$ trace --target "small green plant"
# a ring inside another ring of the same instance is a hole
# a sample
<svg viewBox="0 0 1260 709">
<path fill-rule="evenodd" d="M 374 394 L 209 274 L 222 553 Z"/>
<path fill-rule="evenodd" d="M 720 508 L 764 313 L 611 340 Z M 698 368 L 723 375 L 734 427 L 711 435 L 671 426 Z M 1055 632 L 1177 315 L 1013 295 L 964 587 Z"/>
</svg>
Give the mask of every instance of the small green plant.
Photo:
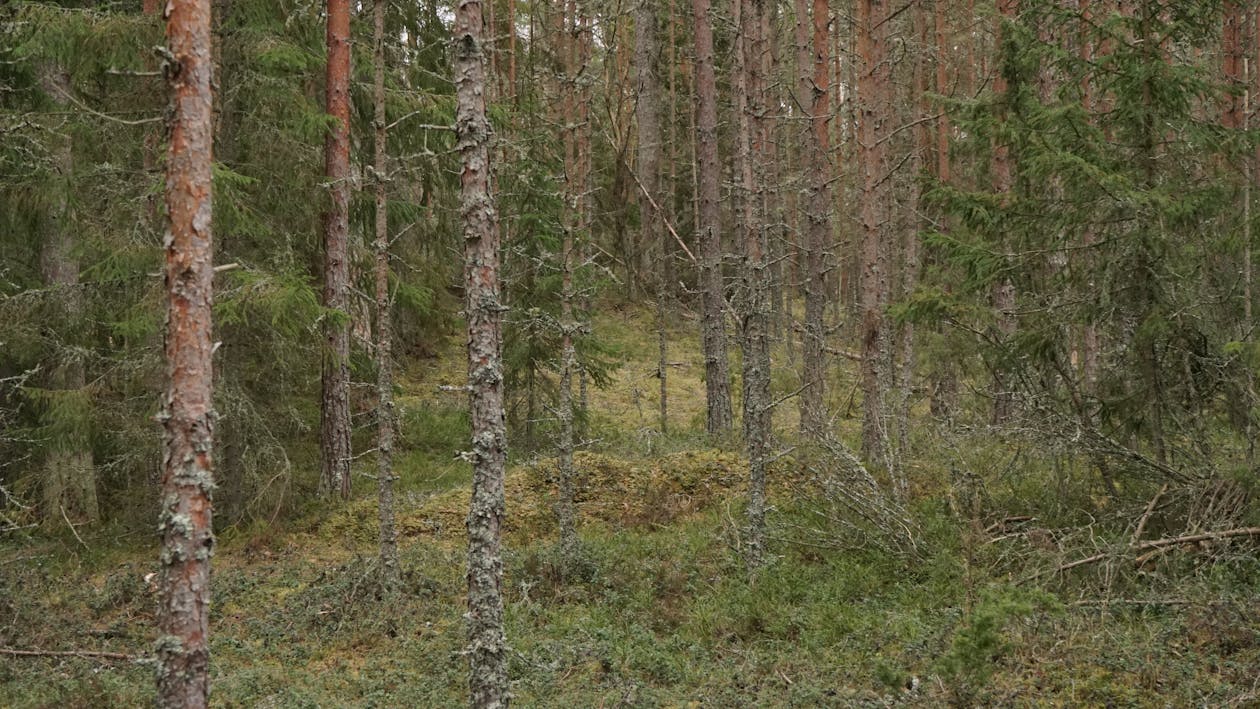
<svg viewBox="0 0 1260 709">
<path fill-rule="evenodd" d="M 998 587 L 985 592 L 965 618 L 962 626 L 955 632 L 949 649 L 937 664 L 937 670 L 951 690 L 955 704 L 961 706 L 972 705 L 981 691 L 987 686 L 1002 659 L 1015 648 L 1007 628 L 1012 621 L 1031 615 L 1038 607 L 1047 605 L 1052 598 L 1043 592 L 1021 590 L 1011 587 Z"/>
</svg>

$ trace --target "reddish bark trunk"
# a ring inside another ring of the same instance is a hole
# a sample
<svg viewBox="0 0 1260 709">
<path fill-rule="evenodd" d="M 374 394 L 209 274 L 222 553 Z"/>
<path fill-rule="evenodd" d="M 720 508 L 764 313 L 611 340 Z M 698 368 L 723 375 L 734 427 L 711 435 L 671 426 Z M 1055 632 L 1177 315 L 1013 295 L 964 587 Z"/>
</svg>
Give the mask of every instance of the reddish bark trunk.
<svg viewBox="0 0 1260 709">
<path fill-rule="evenodd" d="M 167 42 L 175 64 L 167 71 L 174 99 L 167 162 L 166 201 L 169 222 L 166 243 L 165 283 L 168 296 L 165 346 L 168 386 L 160 416 L 165 431 L 159 524 L 162 543 L 160 576 L 159 637 L 156 648 L 158 705 L 164 707 L 205 708 L 209 690 L 209 626 L 210 563 L 214 545 L 211 493 L 213 489 L 212 323 L 212 111 L 211 0 L 171 0 L 168 6 Z"/>
</svg>

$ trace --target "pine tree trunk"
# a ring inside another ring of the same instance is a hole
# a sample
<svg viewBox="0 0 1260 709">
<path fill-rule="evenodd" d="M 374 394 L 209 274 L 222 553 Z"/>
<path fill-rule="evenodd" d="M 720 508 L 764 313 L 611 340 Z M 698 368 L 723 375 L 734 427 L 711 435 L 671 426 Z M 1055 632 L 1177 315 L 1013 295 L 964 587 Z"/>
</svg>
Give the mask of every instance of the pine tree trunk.
<svg viewBox="0 0 1260 709">
<path fill-rule="evenodd" d="M 755 179 L 755 169 L 754 136 L 763 135 L 760 129 L 765 109 L 761 85 L 761 53 L 765 50 L 763 14 L 766 10 L 763 0 L 737 0 L 736 19 L 740 42 L 735 51 L 731 85 L 736 99 L 738 176 L 741 194 L 744 275 L 742 308 L 743 330 L 743 411 L 750 468 L 749 497 L 747 511 L 748 533 L 745 555 L 747 566 L 752 570 L 763 564 L 765 555 L 766 475 L 770 429 L 770 365 L 768 341 L 768 297 L 767 230 L 763 214 L 765 184 Z"/>
<path fill-rule="evenodd" d="M 957 407 L 958 382 L 955 365 L 951 362 L 936 361 L 932 366 L 932 379 L 930 408 L 932 416 L 937 419 L 951 419 Z M 947 60 L 951 53 L 949 28 L 946 13 L 948 2 L 942 0 L 935 3 L 933 8 L 935 37 L 935 91 L 942 96 L 949 95 Z M 935 164 L 935 177 L 940 184 L 950 185 L 952 178 L 950 158 L 950 138 L 951 130 L 948 110 L 941 109 L 936 123 Z M 939 229 L 944 233 L 949 233 L 950 222 L 947 214 L 943 213 L 937 216 L 940 220 Z"/>
<path fill-rule="evenodd" d="M 809 181 L 807 220 L 808 232 L 805 237 L 804 338 L 802 349 L 802 389 L 800 401 L 800 429 L 806 437 L 819 438 L 824 435 L 828 418 L 825 401 L 828 368 L 826 358 L 826 260 L 831 234 L 830 212 L 831 198 L 829 183 L 832 173 L 828 158 L 830 150 L 829 130 L 829 8 L 826 0 L 813 0 L 812 39 L 812 58 L 807 22 L 809 18 L 805 0 L 796 0 L 798 79 L 798 104 L 809 113 L 808 126 L 801 131 L 803 166 Z"/>
<path fill-rule="evenodd" d="M 327 0 L 327 72 L 326 76 L 327 112 L 334 120 L 325 140 L 325 171 L 330 197 L 328 208 L 324 215 L 324 305 L 332 314 L 324 317 L 325 349 L 322 360 L 321 439 L 322 468 L 321 489 L 326 494 L 339 494 L 344 500 L 349 498 L 351 481 L 350 472 L 351 451 L 349 393 L 350 317 L 349 286 L 349 207 L 350 191 L 349 138 L 350 104 L 350 0 Z"/>
<path fill-rule="evenodd" d="M 1009 276 L 993 286 L 991 293 L 992 304 L 997 313 L 998 323 L 998 333 L 1004 346 L 1009 346 L 1017 330 L 1016 307 L 1016 289 Z M 991 422 L 997 426 L 1005 425 L 1014 413 L 1015 397 L 1008 373 L 1003 371 L 1000 363 L 994 366 L 992 386 L 993 394 Z M 993 147 L 991 166 L 994 191 L 1005 200 L 1009 198 L 1013 186 L 1012 163 L 1008 146 L 999 140 Z M 1003 66 L 1005 61 L 1002 57 L 1003 31 L 1000 24 L 996 39 L 998 68 L 993 81 L 993 91 L 1000 101 L 1004 100 L 1008 88 Z M 998 0 L 998 8 L 1000 15 L 999 22 L 1012 19 L 1017 15 L 1017 0 Z M 1004 115 L 998 118 L 999 123 L 1005 120 Z"/>
<path fill-rule="evenodd" d="M 209 690 L 209 648 L 210 566 L 214 543 L 211 494 L 214 487 L 212 459 L 213 434 L 212 337 L 212 116 L 211 0 L 170 0 L 168 5 L 167 44 L 175 63 L 168 74 L 174 99 L 167 162 L 166 200 L 169 230 L 166 239 L 165 276 L 167 311 L 165 347 L 168 387 L 159 417 L 165 430 L 159 523 L 162 544 L 160 557 L 157 668 L 158 705 L 170 709 L 205 708 Z"/>
<path fill-rule="evenodd" d="M 559 18 L 562 31 L 559 36 L 566 67 L 566 80 L 559 89 L 563 92 L 564 154 L 566 200 L 569 208 L 564 218 L 561 260 L 561 354 L 558 411 L 559 498 L 556 506 L 561 560 L 568 563 L 575 559 L 578 548 L 574 484 L 574 423 L 575 415 L 573 391 L 576 356 L 573 339 L 577 329 L 574 314 L 573 268 L 574 264 L 574 234 L 581 226 L 580 204 L 583 191 L 577 133 L 577 44 L 574 40 L 578 24 L 575 3 L 569 0 Z"/>
<path fill-rule="evenodd" d="M 862 175 L 862 201 L 859 218 L 862 238 L 860 279 L 863 412 L 862 449 L 868 461 L 886 460 L 888 442 L 884 404 L 889 349 L 884 316 L 888 290 L 887 249 L 884 243 L 888 220 L 885 140 L 887 136 L 890 109 L 891 71 L 887 55 L 887 6 L 883 0 L 858 0 L 857 25 L 858 55 L 861 65 L 858 82 L 859 105 L 858 126 L 859 164 Z"/>
<path fill-rule="evenodd" d="M 492 129 L 486 114 L 482 2 L 478 0 L 460 0 L 456 6 L 454 38 L 454 80 L 457 100 L 456 147 L 461 157 L 461 197 L 465 256 L 465 283 L 473 474 L 472 496 L 467 525 L 469 541 L 468 618 L 470 677 L 470 704 L 477 709 L 492 709 L 508 706 L 507 650 L 503 622 L 501 532 L 504 510 L 504 471 L 507 447 L 503 400 L 502 339 L 502 308 L 500 296 L 500 246 L 496 215 L 490 189 Z"/>
<path fill-rule="evenodd" d="M 43 385 L 50 391 L 46 424 L 56 430 L 45 459 L 43 482 L 43 518 L 57 526 L 68 520 L 72 523 L 91 523 L 99 519 L 95 469 L 86 429 L 79 420 L 87 405 L 84 390 L 86 378 L 83 362 L 73 353 L 74 332 L 80 327 L 84 309 L 78 260 L 74 252 L 77 232 L 69 199 L 73 176 L 73 145 L 70 137 L 53 132 L 56 137 L 52 153 L 59 184 L 53 188 L 55 196 L 46 218 L 40 261 L 42 276 L 56 305 L 60 325 L 70 327 L 70 354 L 54 353 Z M 71 85 L 69 75 L 59 65 L 48 63 L 39 68 L 40 89 L 62 110 L 68 110 Z"/>
<path fill-rule="evenodd" d="M 656 66 L 656 59 L 659 51 L 655 5 L 650 2 L 639 2 L 635 16 L 635 61 L 637 77 L 637 95 L 638 151 L 636 168 L 640 184 L 645 195 L 640 201 L 642 244 L 660 243 L 660 262 L 657 269 L 656 294 L 657 305 L 656 312 L 658 342 L 659 424 L 662 433 L 668 428 L 668 347 L 666 326 L 668 289 L 671 283 L 669 242 L 662 237 L 661 221 L 667 215 L 659 214 L 653 205 L 663 205 L 660 183 L 661 130 L 660 125 L 660 83 Z"/>
<path fill-rule="evenodd" d="M 725 298 L 723 280 L 719 209 L 720 166 L 717 153 L 717 98 L 710 0 L 693 0 L 695 49 L 696 55 L 696 120 L 695 143 L 698 177 L 698 226 L 700 258 L 700 285 L 703 301 L 701 322 L 703 351 L 705 363 L 707 415 L 706 428 L 710 434 L 721 434 L 731 429 L 733 422 L 725 325 Z"/>
<path fill-rule="evenodd" d="M 380 557 L 383 585 L 391 589 L 399 583 L 399 560 L 395 527 L 393 454 L 395 411 L 392 380 L 392 317 L 389 290 L 390 267 L 387 200 L 388 169 L 386 159 L 387 137 L 385 81 L 385 39 L 384 26 L 386 0 L 375 0 L 373 10 L 374 35 L 374 137 L 375 279 L 376 341 L 378 411 L 378 510 Z"/>
</svg>

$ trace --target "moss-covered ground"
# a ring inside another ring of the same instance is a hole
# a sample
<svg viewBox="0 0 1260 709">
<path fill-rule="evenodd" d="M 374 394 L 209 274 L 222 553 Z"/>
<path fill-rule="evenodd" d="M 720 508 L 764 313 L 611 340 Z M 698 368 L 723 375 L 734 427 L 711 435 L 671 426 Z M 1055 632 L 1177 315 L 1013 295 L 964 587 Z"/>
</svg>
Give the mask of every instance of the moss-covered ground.
<svg viewBox="0 0 1260 709">
<path fill-rule="evenodd" d="M 509 475 L 505 589 L 515 703 L 536 707 L 973 706 L 1260 706 L 1260 565 L 1248 544 L 1172 553 L 1138 570 L 1127 556 L 1030 577 L 1101 549 L 1120 547 L 1156 486 L 1133 481 L 1118 499 L 1095 494 L 1085 464 L 961 426 L 947 434 L 925 423 L 913 441 L 911 507 L 920 543 L 917 554 L 896 554 L 833 531 L 802 492 L 806 475 L 786 456 L 774 466 L 773 563 L 750 577 L 738 553 L 744 468 L 736 449 L 703 439 L 703 370 L 692 332 L 671 332 L 672 432 L 661 436 L 656 427 L 655 341 L 649 316 L 629 310 L 596 323 L 624 360 L 608 388 L 592 392 L 589 450 L 579 455 L 582 558 L 563 567 L 554 555 L 553 463 L 541 452 L 515 454 Z M 371 480 L 363 479 L 351 504 L 318 503 L 293 516 L 223 530 L 213 564 L 213 704 L 226 707 L 446 707 L 464 704 L 462 527 L 469 472 L 456 456 L 467 434 L 462 394 L 438 388 L 462 381 L 462 360 L 453 341 L 438 358 L 410 364 L 400 383 L 404 450 L 399 456 L 399 520 L 406 587 L 383 598 L 374 580 L 375 510 Z M 155 537 L 116 525 L 71 535 L 36 532 L 0 541 L 0 644 L 8 648 L 146 653 L 154 640 Z M 150 703 L 152 668 L 144 663 L 83 657 L 0 656 L 0 707 L 139 707 Z M 837 371 L 831 394 L 839 431 L 850 436 L 852 371 Z M 795 424 L 790 402 L 775 416 L 786 443 Z M 1172 522 L 1176 499 L 1150 521 L 1153 535 Z M 797 385 L 786 374 L 775 381 L 776 392 L 789 393 Z"/>
</svg>

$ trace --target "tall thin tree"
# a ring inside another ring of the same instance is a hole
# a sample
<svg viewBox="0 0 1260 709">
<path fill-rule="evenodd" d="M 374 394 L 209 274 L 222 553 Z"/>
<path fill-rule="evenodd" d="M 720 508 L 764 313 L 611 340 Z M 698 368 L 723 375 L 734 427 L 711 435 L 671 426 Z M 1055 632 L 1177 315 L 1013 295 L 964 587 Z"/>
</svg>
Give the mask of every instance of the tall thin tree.
<svg viewBox="0 0 1260 709">
<path fill-rule="evenodd" d="M 888 438 L 885 416 L 885 394 L 888 372 L 888 339 L 884 319 L 888 296 L 887 247 L 885 240 L 888 218 L 886 140 L 889 128 L 891 68 L 888 58 L 888 6 L 884 0 L 857 0 L 856 26 L 858 58 L 861 63 L 858 79 L 859 106 L 857 119 L 862 198 L 859 217 L 861 236 L 861 264 L 860 279 L 863 413 L 862 440 L 863 455 L 870 461 L 886 459 Z"/>
<path fill-rule="evenodd" d="M 668 422 L 668 375 L 667 301 L 672 281 L 669 265 L 671 255 L 666 247 L 669 243 L 660 239 L 661 221 L 666 215 L 657 213 L 656 207 L 663 203 L 660 187 L 660 159 L 662 146 L 660 120 L 661 87 L 657 69 L 658 41 L 656 4 L 648 0 L 641 0 L 635 14 L 635 54 L 637 93 L 636 116 L 638 127 L 638 151 L 636 165 L 639 183 L 644 196 L 640 201 L 642 245 L 660 243 L 661 250 L 656 283 L 658 346 L 659 410 L 660 431 L 665 432 Z"/>
<path fill-rule="evenodd" d="M 721 165 L 718 160 L 717 109 L 717 91 L 714 60 L 713 30 L 710 0 L 693 0 L 696 83 L 696 123 L 695 138 L 698 181 L 698 225 L 700 260 L 700 284 L 703 302 L 701 322 L 702 346 L 705 364 L 707 415 L 706 428 L 711 435 L 728 431 L 733 423 L 725 326 L 725 297 L 722 270 L 722 252 L 719 211 Z"/>
<path fill-rule="evenodd" d="M 767 242 L 763 194 L 765 187 L 755 179 L 755 136 L 759 136 L 764 107 L 761 85 L 761 53 L 765 48 L 763 14 L 766 10 L 764 0 L 736 0 L 736 25 L 739 36 L 732 73 L 732 86 L 735 93 L 737 124 L 736 158 L 740 191 L 743 263 L 743 295 L 741 312 L 743 335 L 743 394 L 744 424 L 750 469 L 748 507 L 748 539 L 745 556 L 747 565 L 755 569 L 764 562 L 765 548 L 766 483 L 771 415 L 768 328 L 769 322 Z"/>
<path fill-rule="evenodd" d="M 324 305 L 327 310 L 324 319 L 324 348 L 322 370 L 321 435 L 322 468 L 321 489 L 328 494 L 338 493 L 344 499 L 349 497 L 351 449 L 349 398 L 350 311 L 349 292 L 349 204 L 351 183 L 349 157 L 350 95 L 350 0 L 327 0 L 327 33 L 326 109 L 332 121 L 325 140 L 325 175 L 330 196 L 327 210 L 324 215 Z"/>
<path fill-rule="evenodd" d="M 375 0 L 373 9 L 374 107 L 374 149 L 373 158 L 374 188 L 376 351 L 377 368 L 378 420 L 378 511 L 380 558 L 383 584 L 390 588 L 399 581 L 399 561 L 395 528 L 393 455 L 395 411 L 392 376 L 392 320 L 389 284 L 390 276 L 390 256 L 388 230 L 387 187 L 388 176 L 385 77 L 385 15 L 387 0 Z"/>
<path fill-rule="evenodd" d="M 456 147 L 461 159 L 461 209 L 465 250 L 464 273 L 468 343 L 468 379 L 472 441 L 473 484 L 467 527 L 469 541 L 468 594 L 468 654 L 470 665 L 470 704 L 477 709 L 492 709 L 509 706 L 507 651 L 503 622 L 501 532 L 504 510 L 504 472 L 507 446 L 503 394 L 502 340 L 502 310 L 500 279 L 500 239 L 491 188 L 490 146 L 493 135 L 487 115 L 483 9 L 481 0 L 459 0 L 455 12 L 453 73 L 457 100 L 455 128 Z"/>
<path fill-rule="evenodd" d="M 804 297 L 804 340 L 802 344 L 802 389 L 800 403 L 800 429 L 806 436 L 819 437 L 824 433 L 827 417 L 825 401 L 827 380 L 825 311 L 827 299 L 826 281 L 826 257 L 830 244 L 831 170 L 828 164 L 829 147 L 829 27 L 830 15 L 827 0 L 812 0 L 812 21 L 806 0 L 796 0 L 797 84 L 797 102 L 800 110 L 807 113 L 808 120 L 800 132 L 803 169 L 808 181 L 808 196 L 806 213 Z"/>
<path fill-rule="evenodd" d="M 168 381 L 160 416 L 165 432 L 159 520 L 161 539 L 157 656 L 157 690 L 159 707 L 205 708 L 209 691 L 209 642 L 210 563 L 214 545 L 212 522 L 213 459 L 212 312 L 213 269 L 212 216 L 212 111 L 211 0 L 170 0 L 167 9 L 167 40 L 171 58 L 165 71 L 172 93 L 171 131 L 167 159 L 166 200 L 169 227 L 165 242 L 165 282 L 167 298 L 165 349 Z"/>
</svg>

